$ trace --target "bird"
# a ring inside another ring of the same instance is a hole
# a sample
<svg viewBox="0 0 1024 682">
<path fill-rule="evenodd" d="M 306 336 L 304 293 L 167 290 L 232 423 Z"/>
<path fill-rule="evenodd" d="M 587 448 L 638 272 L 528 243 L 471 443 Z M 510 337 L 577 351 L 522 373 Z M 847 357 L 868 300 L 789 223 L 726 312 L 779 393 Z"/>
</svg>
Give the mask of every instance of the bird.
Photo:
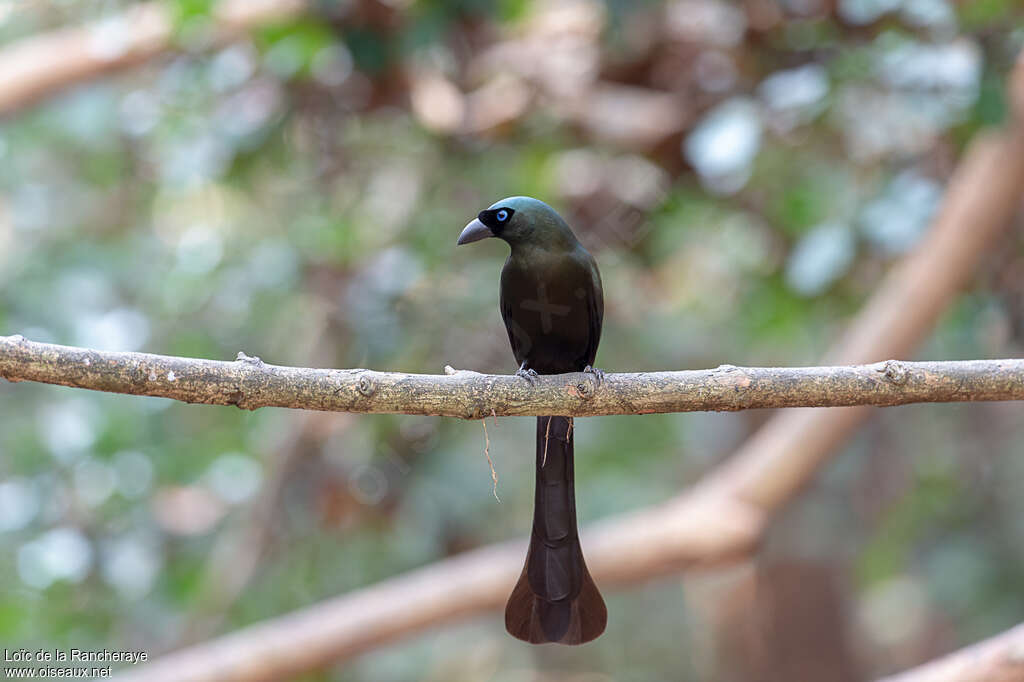
<svg viewBox="0 0 1024 682">
<path fill-rule="evenodd" d="M 500 310 L 518 369 L 515 374 L 532 383 L 537 376 L 573 372 L 592 372 L 599 384 L 604 374 L 593 367 L 603 324 L 603 289 L 597 264 L 559 214 L 547 204 L 531 197 L 514 196 L 491 205 L 465 226 L 457 241 L 457 246 L 493 237 L 505 241 L 511 249 L 500 276 Z M 587 568 L 578 536 L 574 490 L 574 436 L 571 416 L 539 416 L 536 425 L 536 470 L 533 525 L 524 568 L 505 606 L 505 628 L 514 637 L 535 644 L 550 642 L 576 646 L 594 639 L 604 631 L 608 617 L 605 603 Z"/>
</svg>

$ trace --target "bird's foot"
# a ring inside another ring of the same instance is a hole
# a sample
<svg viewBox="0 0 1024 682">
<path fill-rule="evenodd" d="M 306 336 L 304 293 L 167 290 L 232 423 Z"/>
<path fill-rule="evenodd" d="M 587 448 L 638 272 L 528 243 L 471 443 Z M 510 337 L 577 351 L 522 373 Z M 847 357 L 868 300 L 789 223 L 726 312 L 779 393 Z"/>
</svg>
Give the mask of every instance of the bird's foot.
<svg viewBox="0 0 1024 682">
<path fill-rule="evenodd" d="M 525 363 L 522 364 L 520 368 L 516 371 L 515 375 L 520 377 L 528 381 L 532 385 L 535 381 L 535 379 L 539 376 L 537 372 L 532 369 L 526 368 Z"/>
<path fill-rule="evenodd" d="M 602 384 L 605 378 L 605 372 L 590 365 L 587 365 L 582 372 L 592 374 L 594 375 L 598 385 Z"/>
</svg>

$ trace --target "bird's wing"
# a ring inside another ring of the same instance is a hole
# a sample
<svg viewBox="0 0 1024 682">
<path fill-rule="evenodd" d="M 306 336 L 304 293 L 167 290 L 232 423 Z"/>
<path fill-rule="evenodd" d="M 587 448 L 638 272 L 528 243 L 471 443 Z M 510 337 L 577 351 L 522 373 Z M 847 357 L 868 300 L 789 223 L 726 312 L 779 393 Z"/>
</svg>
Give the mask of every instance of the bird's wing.
<svg viewBox="0 0 1024 682">
<path fill-rule="evenodd" d="M 512 317 L 512 312 L 511 301 L 502 297 L 500 308 L 502 317 L 508 336 L 512 352 L 518 363 L 522 362 L 519 340 L 519 334 L 515 332 L 517 324 Z"/>
<path fill-rule="evenodd" d="M 592 283 L 587 292 L 588 318 L 588 340 L 586 354 L 588 365 L 593 365 L 600 339 L 603 323 L 604 302 L 603 297 L 603 289 L 599 272 L 592 258 L 588 258 L 587 266 L 590 273 Z"/>
<path fill-rule="evenodd" d="M 507 333 L 512 352 L 517 363 L 522 364 L 524 359 L 521 341 L 522 331 L 518 323 L 513 317 L 512 298 L 509 294 L 509 286 L 508 281 L 512 276 L 509 270 L 509 263 L 507 262 L 501 273 L 500 304 L 500 311 Z"/>
</svg>

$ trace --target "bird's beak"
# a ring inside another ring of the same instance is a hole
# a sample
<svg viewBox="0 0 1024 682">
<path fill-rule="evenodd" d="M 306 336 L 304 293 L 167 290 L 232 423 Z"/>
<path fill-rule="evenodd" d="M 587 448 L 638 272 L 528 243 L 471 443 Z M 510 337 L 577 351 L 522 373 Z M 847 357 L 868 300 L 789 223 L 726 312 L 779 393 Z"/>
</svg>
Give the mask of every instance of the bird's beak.
<svg viewBox="0 0 1024 682">
<path fill-rule="evenodd" d="M 494 236 L 492 231 L 478 219 L 475 219 L 467 224 L 457 240 L 457 245 L 461 245 L 477 241 Z"/>
</svg>

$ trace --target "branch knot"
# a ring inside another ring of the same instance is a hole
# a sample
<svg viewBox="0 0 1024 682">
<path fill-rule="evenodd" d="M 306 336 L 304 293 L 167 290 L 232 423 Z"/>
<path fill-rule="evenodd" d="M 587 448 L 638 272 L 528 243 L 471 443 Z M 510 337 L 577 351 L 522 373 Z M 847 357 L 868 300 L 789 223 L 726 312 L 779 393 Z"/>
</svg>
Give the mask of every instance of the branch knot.
<svg viewBox="0 0 1024 682">
<path fill-rule="evenodd" d="M 571 386 L 571 393 L 584 400 L 589 400 L 593 398 L 596 392 L 596 387 L 594 382 L 584 380 L 578 382 Z"/>
<path fill-rule="evenodd" d="M 239 385 L 234 386 L 234 390 L 227 393 L 227 400 L 228 404 L 233 405 L 241 409 L 249 409 L 243 404 L 245 400 L 245 394 Z"/>
<path fill-rule="evenodd" d="M 236 357 L 236 361 L 243 362 L 255 366 L 261 367 L 265 365 L 261 358 L 257 356 L 250 356 L 246 355 L 243 351 L 239 351 Z"/>
<path fill-rule="evenodd" d="M 376 384 L 370 377 L 364 374 L 358 379 L 357 389 L 360 394 L 366 397 L 371 397 L 375 394 L 377 389 Z"/>
<path fill-rule="evenodd" d="M 882 370 L 880 370 L 883 374 L 886 380 L 893 384 L 903 386 L 909 379 L 909 372 L 902 362 L 894 360 L 886 361 Z"/>
</svg>

